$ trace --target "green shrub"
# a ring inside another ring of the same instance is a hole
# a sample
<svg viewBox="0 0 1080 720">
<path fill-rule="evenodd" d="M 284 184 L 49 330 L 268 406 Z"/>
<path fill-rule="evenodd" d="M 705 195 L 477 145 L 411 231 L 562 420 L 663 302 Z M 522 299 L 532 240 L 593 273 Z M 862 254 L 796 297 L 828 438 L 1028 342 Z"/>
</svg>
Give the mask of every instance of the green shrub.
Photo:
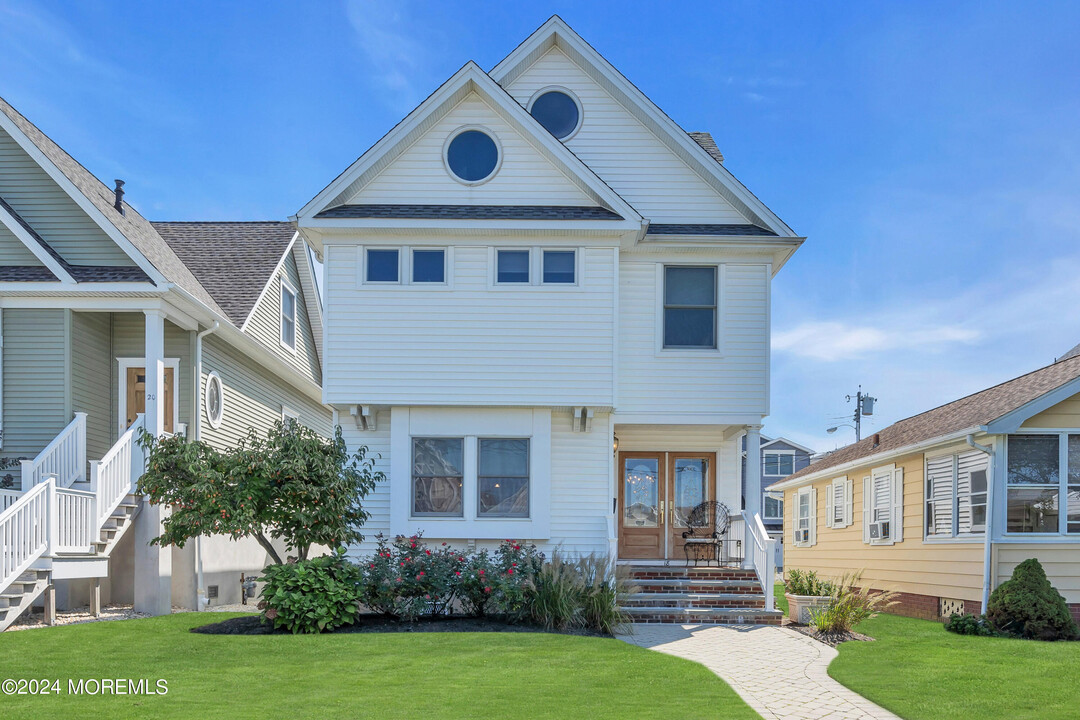
<svg viewBox="0 0 1080 720">
<path fill-rule="evenodd" d="M 259 605 L 264 619 L 273 623 L 275 628 L 283 628 L 295 633 L 317 633 L 331 630 L 354 622 L 359 611 L 362 588 L 362 574 L 357 566 L 346 559 L 342 549 L 333 554 L 299 562 L 267 566 L 262 579 L 265 583 L 261 592 Z"/>
<path fill-rule="evenodd" d="M 1043 640 L 1076 640 L 1080 634 L 1064 599 L 1051 584 L 1037 559 L 1028 559 L 1018 565 L 1014 570 L 1010 579 L 996 588 L 990 596 L 986 616 L 994 629 L 1013 636 Z"/>
<path fill-rule="evenodd" d="M 552 553 L 550 560 L 542 565 L 534 579 L 534 587 L 528 601 L 529 618 L 535 623 L 547 629 L 563 630 L 577 622 L 581 608 L 581 598 L 584 588 L 584 578 L 573 562 L 566 560 L 559 551 L 555 549 Z"/>
<path fill-rule="evenodd" d="M 580 558 L 577 564 L 582 577 L 580 622 L 583 627 L 608 634 L 612 634 L 631 621 L 629 616 L 620 608 L 629 593 L 633 591 L 630 582 L 630 573 L 628 567 L 615 565 L 607 555 L 590 554 Z"/>
<path fill-rule="evenodd" d="M 962 635 L 985 636 L 993 636 L 995 633 L 989 624 L 985 616 L 967 613 L 961 614 L 957 613 L 953 613 L 949 618 L 945 625 L 947 631 Z"/>
<path fill-rule="evenodd" d="M 832 587 L 830 604 L 827 608 L 820 610 L 811 610 L 811 625 L 820 632 L 829 634 L 850 632 L 856 625 L 875 616 L 880 612 L 896 604 L 895 597 L 897 593 L 892 591 L 875 592 L 862 583 L 862 571 L 845 573 L 837 583 L 826 583 Z"/>
<path fill-rule="evenodd" d="M 363 603 L 374 611 L 406 621 L 414 621 L 425 614 L 436 615 L 444 614 L 451 608 L 458 593 L 460 574 L 467 561 L 465 556 L 444 543 L 433 549 L 424 544 L 420 535 L 408 537 L 396 536 L 391 543 L 380 533 L 376 553 L 362 568 L 364 579 Z"/>
<path fill-rule="evenodd" d="M 793 569 L 788 571 L 785 581 L 785 588 L 786 592 L 793 595 L 814 596 L 822 597 L 831 595 L 835 592 L 836 588 L 832 582 L 820 579 L 815 571 L 805 571 Z"/>
<path fill-rule="evenodd" d="M 460 599 L 466 612 L 474 616 L 501 615 L 512 621 L 521 620 L 528 612 L 528 601 L 534 586 L 534 579 L 542 563 L 542 558 L 533 545 L 511 540 L 502 541 L 493 557 L 487 550 L 479 550 L 465 556 L 467 561 L 459 576 Z"/>
</svg>

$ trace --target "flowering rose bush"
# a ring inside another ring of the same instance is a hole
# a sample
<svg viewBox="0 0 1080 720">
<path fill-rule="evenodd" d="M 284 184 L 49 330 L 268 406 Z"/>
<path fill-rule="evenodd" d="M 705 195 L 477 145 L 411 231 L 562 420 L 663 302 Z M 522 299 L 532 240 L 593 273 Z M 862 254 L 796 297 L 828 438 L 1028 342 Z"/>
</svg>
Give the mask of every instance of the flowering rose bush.
<svg viewBox="0 0 1080 720">
<path fill-rule="evenodd" d="M 467 561 L 465 557 L 445 544 L 432 548 L 423 543 L 420 534 L 409 537 L 399 536 L 390 542 L 380 533 L 376 554 L 361 566 L 365 581 L 364 603 L 374 611 L 411 622 L 424 614 L 439 615 L 449 611 L 458 592 L 458 574 Z"/>
</svg>

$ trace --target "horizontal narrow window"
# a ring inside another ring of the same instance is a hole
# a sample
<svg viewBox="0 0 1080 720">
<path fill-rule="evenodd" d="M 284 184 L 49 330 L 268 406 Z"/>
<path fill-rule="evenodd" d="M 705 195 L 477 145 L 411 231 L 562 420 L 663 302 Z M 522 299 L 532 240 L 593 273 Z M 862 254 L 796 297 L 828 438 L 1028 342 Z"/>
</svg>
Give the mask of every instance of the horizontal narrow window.
<svg viewBox="0 0 1080 720">
<path fill-rule="evenodd" d="M 717 304 L 717 269 L 713 267 L 687 267 L 669 266 L 664 268 L 664 348 L 716 348 Z"/>
<path fill-rule="evenodd" d="M 399 282 L 400 278 L 399 271 L 399 251 L 395 249 L 367 249 L 366 254 L 366 272 L 365 277 L 367 282 Z"/>
<path fill-rule="evenodd" d="M 575 280 L 575 271 L 576 259 L 574 250 L 544 250 L 543 255 L 543 284 L 573 284 Z"/>
<path fill-rule="evenodd" d="M 445 251 L 441 249 L 415 249 L 412 255 L 412 283 L 445 283 Z"/>
<path fill-rule="evenodd" d="M 526 250 L 497 250 L 497 283 L 530 283 L 530 252 Z"/>
<path fill-rule="evenodd" d="M 522 438 L 480 438 L 479 442 L 478 457 L 478 517 L 529 517 L 529 440 Z"/>
<path fill-rule="evenodd" d="M 414 438 L 412 464 L 412 515 L 417 516 L 438 516 L 459 517 L 463 515 L 462 491 L 463 487 L 463 453 L 464 438 Z"/>
</svg>

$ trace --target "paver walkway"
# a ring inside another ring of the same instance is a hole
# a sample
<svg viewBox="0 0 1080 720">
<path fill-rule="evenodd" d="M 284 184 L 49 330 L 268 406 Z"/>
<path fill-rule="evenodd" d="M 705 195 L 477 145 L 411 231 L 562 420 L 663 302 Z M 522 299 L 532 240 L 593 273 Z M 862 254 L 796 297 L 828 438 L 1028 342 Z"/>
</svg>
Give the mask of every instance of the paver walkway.
<svg viewBox="0 0 1080 720">
<path fill-rule="evenodd" d="M 620 639 L 635 645 L 699 662 L 709 668 L 730 685 L 750 706 L 767 720 L 900 720 L 896 715 L 876 705 L 838 683 L 827 675 L 827 664 L 838 655 L 836 650 L 788 628 L 763 626 L 635 624 L 631 635 L 621 635 Z"/>
</svg>

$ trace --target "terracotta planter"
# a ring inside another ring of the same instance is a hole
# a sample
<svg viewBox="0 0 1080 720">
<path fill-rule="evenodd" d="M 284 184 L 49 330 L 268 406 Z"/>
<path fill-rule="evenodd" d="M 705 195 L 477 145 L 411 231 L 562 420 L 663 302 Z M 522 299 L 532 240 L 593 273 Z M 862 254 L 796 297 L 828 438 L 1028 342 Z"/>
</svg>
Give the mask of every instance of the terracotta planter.
<svg viewBox="0 0 1080 720">
<path fill-rule="evenodd" d="M 804 624 L 809 624 L 811 620 L 811 610 L 817 611 L 822 610 L 828 607 L 831 601 L 831 596 L 819 596 L 795 595 L 788 593 L 784 593 L 789 605 L 788 617 L 793 621 Z"/>
</svg>

